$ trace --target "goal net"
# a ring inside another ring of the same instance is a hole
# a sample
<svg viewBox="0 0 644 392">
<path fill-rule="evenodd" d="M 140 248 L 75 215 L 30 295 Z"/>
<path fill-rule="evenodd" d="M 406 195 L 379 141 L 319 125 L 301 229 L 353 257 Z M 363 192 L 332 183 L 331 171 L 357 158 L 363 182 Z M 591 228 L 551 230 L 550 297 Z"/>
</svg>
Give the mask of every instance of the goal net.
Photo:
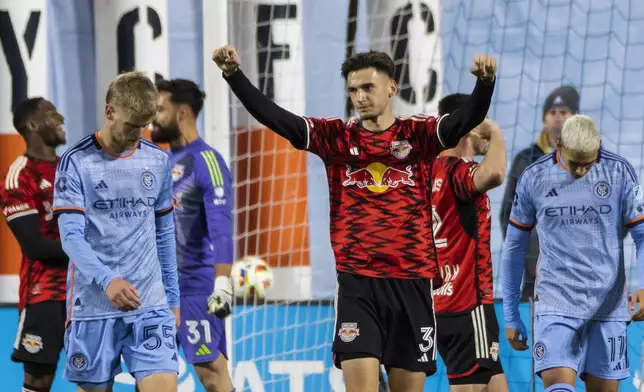
<svg viewBox="0 0 644 392">
<path fill-rule="evenodd" d="M 338 67 L 350 53 L 373 49 L 389 52 L 395 60 L 399 94 L 393 99 L 395 114 L 435 113 L 440 97 L 455 92 L 470 93 L 476 79 L 468 72 L 475 53 L 495 55 L 499 69 L 498 80 L 489 116 L 500 124 L 505 136 L 510 160 L 537 140 L 543 128 L 543 103 L 550 92 L 561 85 L 573 85 L 581 94 L 580 112 L 589 115 L 601 126 L 604 148 L 625 156 L 641 173 L 644 118 L 644 73 L 641 32 L 644 27 L 644 5 L 629 0 L 523 0 L 517 1 L 483 0 L 228 0 L 228 35 L 241 57 L 244 71 L 254 84 L 281 106 L 297 114 L 321 117 L 348 117 L 351 113 Z M 335 287 L 334 260 L 329 240 L 328 189 L 323 163 L 315 156 L 297 150 L 255 121 L 234 97 L 230 99 L 231 133 L 230 159 L 235 181 L 237 260 L 250 255 L 267 261 L 274 274 L 274 282 L 265 299 L 239 298 L 232 319 L 231 342 L 234 382 L 239 391 L 344 391 L 341 374 L 332 366 L 331 342 L 334 334 L 333 298 Z M 501 307 L 496 305 L 502 334 L 498 352 L 512 390 L 531 390 L 533 381 L 531 351 L 513 352 L 504 340 Z M 492 243 L 495 271 L 495 298 L 501 298 L 499 267 L 502 240 L 499 213 L 505 185 L 490 192 L 493 228 Z M 629 350 L 632 377 L 623 382 L 629 388 L 639 387 L 642 333 L 639 323 L 629 326 Z M 628 287 L 637 287 L 633 246 L 629 236 L 625 253 Z M 436 376 L 427 379 L 426 391 L 449 391 L 442 363 Z M 525 324 L 531 326 L 529 304 L 521 304 Z"/>
</svg>

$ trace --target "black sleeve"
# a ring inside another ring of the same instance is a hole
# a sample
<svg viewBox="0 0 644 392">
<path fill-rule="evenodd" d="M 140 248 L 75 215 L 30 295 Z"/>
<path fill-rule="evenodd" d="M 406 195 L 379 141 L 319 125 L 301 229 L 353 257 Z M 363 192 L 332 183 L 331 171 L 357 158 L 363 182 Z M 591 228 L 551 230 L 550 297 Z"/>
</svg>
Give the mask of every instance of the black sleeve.
<svg viewBox="0 0 644 392">
<path fill-rule="evenodd" d="M 495 84 L 495 81 L 489 82 L 478 79 L 468 101 L 462 107 L 446 116 L 440 121 L 438 130 L 440 139 L 446 148 L 453 148 L 459 143 L 460 139 L 466 135 L 485 120 L 488 110 L 490 106 Z"/>
<path fill-rule="evenodd" d="M 503 235 L 503 238 L 505 238 L 506 233 L 509 222 L 509 219 L 518 181 L 519 178 L 528 165 L 526 160 L 522 153 L 519 153 L 515 158 L 512 163 L 509 174 L 506 179 L 504 195 L 502 200 L 500 214 L 500 222 Z"/>
<path fill-rule="evenodd" d="M 30 214 L 25 216 L 13 219 L 7 224 L 14 235 L 21 248 L 23 254 L 30 260 L 38 260 L 45 263 L 60 264 L 68 263 L 68 257 L 64 252 L 60 241 L 43 238 L 40 232 L 40 217 L 36 214 Z"/>
<path fill-rule="evenodd" d="M 290 141 L 295 148 L 302 149 L 306 148 L 308 135 L 308 130 L 306 122 L 303 118 L 288 111 L 282 108 L 276 104 L 253 85 L 240 69 L 239 69 L 231 75 L 224 78 L 240 101 L 250 114 L 262 124 L 275 132 Z"/>
</svg>

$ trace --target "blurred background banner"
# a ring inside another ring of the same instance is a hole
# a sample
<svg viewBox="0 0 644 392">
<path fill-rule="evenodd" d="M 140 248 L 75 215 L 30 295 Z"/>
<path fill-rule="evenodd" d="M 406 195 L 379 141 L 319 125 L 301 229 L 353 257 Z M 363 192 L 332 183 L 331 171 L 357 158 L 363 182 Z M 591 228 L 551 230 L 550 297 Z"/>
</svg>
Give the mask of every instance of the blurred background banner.
<svg viewBox="0 0 644 392">
<path fill-rule="evenodd" d="M 226 157 L 234 176 L 237 256 L 255 255 L 269 262 L 276 279 L 268 298 L 275 301 L 269 306 L 243 306 L 233 315 L 231 341 L 236 380 L 252 391 L 341 390 L 330 364 L 333 312 L 329 301 L 335 296 L 336 274 L 329 238 L 328 188 L 324 164 L 314 155 L 298 151 L 252 119 L 233 96 L 211 60 L 212 49 L 227 43 L 237 45 L 246 76 L 274 101 L 297 114 L 320 117 L 344 117 L 351 115 L 339 67 L 348 54 L 373 49 L 386 51 L 394 57 L 400 93 L 393 101 L 397 114 L 435 113 L 438 100 L 446 94 L 471 91 L 475 80 L 469 71 L 474 54 L 486 53 L 496 57 L 500 71 L 489 116 L 500 124 L 505 134 L 510 159 L 535 141 L 543 126 L 542 102 L 553 89 L 567 83 L 580 90 L 580 112 L 591 116 L 601 127 L 604 147 L 627 158 L 642 175 L 644 119 L 644 3 L 630 0 L 516 0 L 165 0 L 0 0 L 0 177 L 4 177 L 11 162 L 25 149 L 11 122 L 11 106 L 28 96 L 40 95 L 53 101 L 66 117 L 67 144 L 61 152 L 102 125 L 106 85 L 117 73 L 137 69 L 154 78 L 192 78 L 208 95 L 197 126 L 205 139 Z M 16 304 L 20 253 L 4 220 L 0 218 L 0 303 Z M 515 353 L 501 343 L 501 357 L 515 391 L 530 390 L 530 353 Z M 504 186 L 489 192 L 492 208 L 492 246 L 495 269 L 495 298 L 501 297 L 499 271 L 502 236 L 498 217 Z M 637 322 L 628 327 L 632 377 L 623 383 L 623 391 L 634 391 L 639 382 L 642 327 Z M 6 357 L 16 323 L 7 315 L 18 312 L 10 307 L 0 314 L 7 323 L 0 331 L 0 374 L 19 374 L 20 369 Z M 636 286 L 633 245 L 629 236 L 624 250 L 629 290 Z M 194 389 L 188 369 L 181 378 L 186 392 Z M 72 390 L 62 382 L 53 391 Z M 529 312 L 523 307 L 524 321 L 529 325 Z M 442 391 L 446 384 L 431 384 Z"/>
</svg>

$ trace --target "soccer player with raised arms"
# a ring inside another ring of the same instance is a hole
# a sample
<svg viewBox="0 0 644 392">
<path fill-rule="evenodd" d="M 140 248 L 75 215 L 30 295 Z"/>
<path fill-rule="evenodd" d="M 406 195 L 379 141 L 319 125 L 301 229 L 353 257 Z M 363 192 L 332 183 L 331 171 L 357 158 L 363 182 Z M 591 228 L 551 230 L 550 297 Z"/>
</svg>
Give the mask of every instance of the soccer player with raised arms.
<svg viewBox="0 0 644 392">
<path fill-rule="evenodd" d="M 583 115 L 574 115 L 565 122 L 556 151 L 539 159 L 526 169 L 519 180 L 511 212 L 502 258 L 503 301 L 507 339 L 515 350 L 527 350 L 526 328 L 520 318 L 518 305 L 525 252 L 531 230 L 536 226 L 540 242 L 540 260 L 538 265 L 536 286 L 533 353 L 536 374 L 540 376 L 548 392 L 574 392 L 577 375 L 584 381 L 588 392 L 618 392 L 619 381 L 629 376 L 627 333 L 627 322 L 644 320 L 644 224 L 644 196 L 636 172 L 627 160 L 602 148 L 599 130 L 592 119 Z M 638 290 L 634 294 L 628 308 L 623 243 L 625 232 L 630 232 L 636 246 L 639 280 Z"/>
<path fill-rule="evenodd" d="M 326 165 L 330 194 L 330 229 L 338 276 L 337 308 L 333 347 L 335 366 L 342 369 L 347 392 L 378 391 L 380 362 L 387 368 L 390 391 L 421 392 L 426 377 L 436 371 L 436 328 L 431 293 L 437 272 L 436 250 L 432 235 L 431 194 L 432 161 L 442 150 L 456 146 L 459 140 L 484 120 L 493 94 L 496 69 L 495 59 L 484 55 L 475 56 L 471 71 L 478 79 L 467 103 L 449 115 L 441 117 L 418 115 L 408 118 L 394 116 L 391 101 L 397 90 L 392 59 L 384 52 L 359 53 L 346 60 L 341 69 L 352 102 L 361 119 L 352 119 L 346 123 L 340 119 L 301 117 L 279 107 L 256 88 L 239 69 L 241 61 L 234 48 L 226 46 L 215 50 L 213 58 L 233 91 L 247 109 L 259 122 L 290 141 L 295 148 L 316 153 Z"/>
<path fill-rule="evenodd" d="M 230 276 L 233 258 L 233 232 L 231 178 L 230 173 L 222 156 L 199 137 L 196 122 L 197 117 L 203 106 L 205 95 L 194 82 L 181 79 L 158 81 L 159 99 L 157 105 L 157 114 L 151 134 L 152 141 L 170 144 L 174 193 L 174 209 L 177 238 L 177 259 L 179 266 L 179 284 L 181 295 L 181 324 L 178 331 L 178 340 L 183 348 L 187 361 L 195 366 L 195 370 L 206 392 L 230 392 L 233 388 L 228 369 L 224 318 L 231 314 L 233 288 Z"/>
<path fill-rule="evenodd" d="M 57 215 L 63 248 L 70 258 L 67 294 L 67 329 L 65 339 L 66 363 L 64 378 L 77 384 L 79 391 L 110 391 L 115 376 L 121 372 L 121 355 L 141 392 L 168 392 L 177 390 L 178 363 L 176 341 L 176 326 L 179 321 L 179 295 L 176 256 L 175 228 L 173 215 L 171 166 L 168 154 L 154 144 L 141 139 L 142 132 L 155 117 L 158 94 L 153 82 L 143 73 L 131 72 L 119 75 L 110 84 L 106 97 L 104 126 L 97 132 L 83 139 L 62 155 L 57 169 L 54 196 L 54 210 Z"/>
</svg>

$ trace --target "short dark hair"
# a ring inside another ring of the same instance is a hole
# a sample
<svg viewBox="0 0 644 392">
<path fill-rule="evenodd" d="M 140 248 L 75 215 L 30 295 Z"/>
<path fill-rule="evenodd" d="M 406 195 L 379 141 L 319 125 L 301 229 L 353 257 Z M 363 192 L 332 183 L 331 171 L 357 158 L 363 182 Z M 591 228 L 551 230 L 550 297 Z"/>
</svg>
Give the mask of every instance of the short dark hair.
<svg viewBox="0 0 644 392">
<path fill-rule="evenodd" d="M 390 56 L 386 52 L 371 51 L 367 52 L 357 53 L 344 61 L 341 67 L 341 72 L 344 79 L 346 80 L 349 73 L 368 68 L 374 68 L 377 70 L 387 74 L 390 78 L 394 78 L 395 67 L 394 63 Z"/>
<path fill-rule="evenodd" d="M 22 135 L 26 134 L 27 128 L 27 123 L 39 108 L 39 106 L 46 100 L 42 97 L 32 97 L 22 102 L 16 106 L 13 112 L 13 124 L 18 133 Z"/>
<path fill-rule="evenodd" d="M 457 110 L 468 102 L 470 96 L 469 94 L 456 93 L 445 96 L 441 99 L 438 104 L 438 114 L 441 115 L 450 114 Z"/>
<path fill-rule="evenodd" d="M 171 80 L 162 80 L 157 83 L 157 90 L 160 92 L 168 92 L 170 95 L 170 102 L 174 104 L 185 104 L 190 107 L 195 117 L 197 117 L 204 105 L 205 93 L 192 81 L 184 79 L 173 79 Z"/>
</svg>

